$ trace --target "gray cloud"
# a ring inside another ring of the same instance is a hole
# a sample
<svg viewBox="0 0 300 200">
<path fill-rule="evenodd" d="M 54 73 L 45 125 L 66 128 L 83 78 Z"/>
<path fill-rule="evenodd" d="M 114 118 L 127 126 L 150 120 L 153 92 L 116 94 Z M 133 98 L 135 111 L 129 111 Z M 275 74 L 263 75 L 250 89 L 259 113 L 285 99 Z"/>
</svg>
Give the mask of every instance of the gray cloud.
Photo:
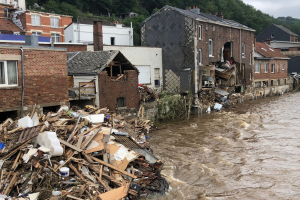
<svg viewBox="0 0 300 200">
<path fill-rule="evenodd" d="M 255 8 L 261 11 L 277 18 L 278 17 L 285 16 L 283 17 L 290 16 L 294 18 L 299 18 L 300 20 L 300 14 L 299 10 L 300 6 L 300 1 L 298 0 L 243 0 L 245 3 L 251 5 Z"/>
</svg>

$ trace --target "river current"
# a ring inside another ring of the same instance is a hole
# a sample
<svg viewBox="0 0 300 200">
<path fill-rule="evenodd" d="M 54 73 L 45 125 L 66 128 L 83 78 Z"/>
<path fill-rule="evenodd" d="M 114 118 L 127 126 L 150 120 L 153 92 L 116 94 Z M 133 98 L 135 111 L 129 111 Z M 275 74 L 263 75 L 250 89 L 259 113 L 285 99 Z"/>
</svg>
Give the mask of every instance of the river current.
<svg viewBox="0 0 300 200">
<path fill-rule="evenodd" d="M 289 93 L 279 97 L 270 97 L 238 104 L 234 108 L 199 116 L 193 116 L 190 120 L 171 122 L 162 125 L 159 130 L 151 134 L 150 143 L 155 155 L 165 162 L 162 174 L 170 184 L 170 191 L 164 196 L 156 195 L 146 199 L 169 200 L 193 200 L 197 199 L 204 200 L 265 200 L 300 199 L 300 93 Z"/>
</svg>

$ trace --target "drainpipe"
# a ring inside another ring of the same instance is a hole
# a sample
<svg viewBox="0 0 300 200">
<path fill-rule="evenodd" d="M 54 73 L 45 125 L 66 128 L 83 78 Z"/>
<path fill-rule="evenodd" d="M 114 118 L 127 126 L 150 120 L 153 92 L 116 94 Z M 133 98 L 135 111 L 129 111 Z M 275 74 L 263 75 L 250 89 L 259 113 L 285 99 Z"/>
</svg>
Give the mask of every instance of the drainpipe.
<svg viewBox="0 0 300 200">
<path fill-rule="evenodd" d="M 24 92 L 25 88 L 23 87 L 25 87 L 24 78 L 24 54 L 22 46 L 20 49 L 21 51 L 21 56 L 22 72 L 22 92 L 21 107 L 21 117 L 23 117 L 23 113 L 24 99 Z"/>
</svg>

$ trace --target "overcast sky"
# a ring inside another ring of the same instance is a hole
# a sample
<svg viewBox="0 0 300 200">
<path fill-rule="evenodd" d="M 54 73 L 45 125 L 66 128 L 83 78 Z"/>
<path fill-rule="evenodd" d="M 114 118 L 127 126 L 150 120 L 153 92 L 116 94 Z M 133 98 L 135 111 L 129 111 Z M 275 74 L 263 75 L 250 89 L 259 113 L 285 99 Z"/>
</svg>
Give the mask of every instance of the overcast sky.
<svg viewBox="0 0 300 200">
<path fill-rule="evenodd" d="M 283 16 L 285 17 L 289 16 L 300 19 L 300 11 L 299 13 L 300 5 L 300 0 L 243 0 L 245 3 L 253 6 L 257 9 L 262 11 L 263 12 L 275 17 L 275 18 Z"/>
</svg>

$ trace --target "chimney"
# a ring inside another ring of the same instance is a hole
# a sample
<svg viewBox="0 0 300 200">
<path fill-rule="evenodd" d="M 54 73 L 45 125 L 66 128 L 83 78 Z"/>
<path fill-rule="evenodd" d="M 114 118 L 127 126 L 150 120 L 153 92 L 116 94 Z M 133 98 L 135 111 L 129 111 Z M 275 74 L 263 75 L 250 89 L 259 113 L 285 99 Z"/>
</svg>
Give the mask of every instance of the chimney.
<svg viewBox="0 0 300 200">
<path fill-rule="evenodd" d="M 266 40 L 266 43 L 269 45 L 271 45 L 271 42 L 269 38 Z"/>
<path fill-rule="evenodd" d="M 195 6 L 193 6 L 193 9 L 195 9 Z"/>
<path fill-rule="evenodd" d="M 103 40 L 102 25 L 102 21 L 94 21 L 93 24 L 93 29 L 94 45 L 94 51 L 103 51 Z"/>
<path fill-rule="evenodd" d="M 218 12 L 216 15 L 216 16 L 221 18 L 224 19 L 224 17 L 222 13 L 223 12 Z"/>
<path fill-rule="evenodd" d="M 25 45 L 28 46 L 37 47 L 39 46 L 38 41 L 38 36 L 34 35 L 25 35 Z"/>
<path fill-rule="evenodd" d="M 188 8 L 191 9 L 191 7 Z"/>
</svg>

